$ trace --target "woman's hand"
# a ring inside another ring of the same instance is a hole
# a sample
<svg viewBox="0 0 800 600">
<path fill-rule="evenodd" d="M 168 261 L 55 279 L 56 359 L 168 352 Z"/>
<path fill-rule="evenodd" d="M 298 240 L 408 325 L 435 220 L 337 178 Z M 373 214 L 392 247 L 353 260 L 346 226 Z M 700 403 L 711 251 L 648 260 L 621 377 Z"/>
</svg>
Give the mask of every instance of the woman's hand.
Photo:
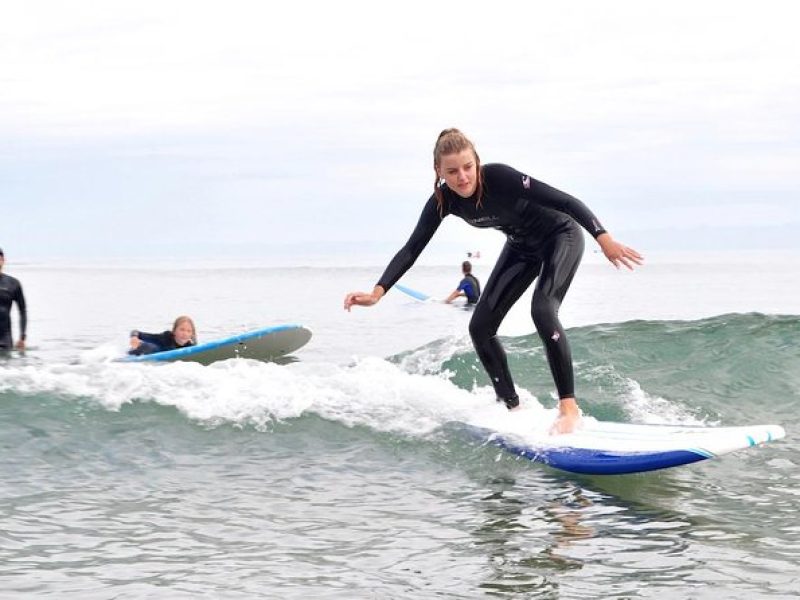
<svg viewBox="0 0 800 600">
<path fill-rule="evenodd" d="M 372 293 L 358 292 L 352 292 L 347 294 L 344 301 L 344 308 L 349 311 L 353 305 L 364 306 L 371 306 L 377 303 L 382 298 L 386 291 L 380 286 L 376 286 Z"/>
<path fill-rule="evenodd" d="M 622 264 L 630 270 L 633 270 L 633 264 L 642 265 L 643 258 L 637 251 L 622 244 L 616 241 L 608 233 L 604 233 L 597 237 L 597 241 L 607 259 L 618 269 Z"/>
</svg>

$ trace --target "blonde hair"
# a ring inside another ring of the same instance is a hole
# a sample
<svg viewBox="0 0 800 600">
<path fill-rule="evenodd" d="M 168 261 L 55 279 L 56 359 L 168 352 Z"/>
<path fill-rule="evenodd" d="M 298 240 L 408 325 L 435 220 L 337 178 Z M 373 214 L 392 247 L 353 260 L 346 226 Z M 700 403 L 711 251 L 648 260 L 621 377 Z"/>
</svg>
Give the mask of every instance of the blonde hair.
<svg viewBox="0 0 800 600">
<path fill-rule="evenodd" d="M 442 157 L 447 155 L 456 154 L 465 150 L 469 150 L 473 153 L 476 163 L 476 205 L 480 207 L 483 193 L 483 183 L 480 159 L 473 143 L 457 128 L 449 128 L 443 130 L 439 135 L 435 144 L 433 153 L 434 161 L 434 168 L 436 172 L 434 187 L 434 194 L 436 198 L 440 214 L 442 214 L 443 208 L 443 195 L 441 189 L 442 182 L 437 170 L 440 166 Z"/>
<path fill-rule="evenodd" d="M 177 329 L 181 324 L 186 323 L 190 324 L 192 331 L 192 335 L 191 340 L 195 345 L 197 342 L 196 329 L 193 320 L 188 316 L 183 315 L 176 318 L 173 325 L 172 330 L 173 335 Z"/>
</svg>

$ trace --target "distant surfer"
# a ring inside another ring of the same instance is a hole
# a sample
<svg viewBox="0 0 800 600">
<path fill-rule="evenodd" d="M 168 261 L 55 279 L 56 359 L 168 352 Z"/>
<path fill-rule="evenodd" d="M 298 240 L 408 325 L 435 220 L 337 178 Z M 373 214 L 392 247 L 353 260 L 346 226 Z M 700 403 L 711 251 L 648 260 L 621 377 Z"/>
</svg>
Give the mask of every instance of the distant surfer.
<svg viewBox="0 0 800 600">
<path fill-rule="evenodd" d="M 4 252 L 0 248 L 0 352 L 7 352 L 15 347 L 20 351 L 24 351 L 25 347 L 27 324 L 27 312 L 25 300 L 21 284 L 17 279 L 2 272 L 5 262 Z M 10 316 L 13 303 L 17 305 L 19 320 L 20 338 L 14 346 Z"/>
<path fill-rule="evenodd" d="M 346 295 L 343 306 L 349 311 L 353 305 L 370 306 L 378 302 L 414 263 L 447 215 L 453 214 L 475 227 L 500 229 L 508 238 L 471 318 L 469 330 L 476 352 L 489 376 L 497 396 L 510 409 L 515 409 L 519 402 L 504 351 L 497 337 L 497 329 L 507 313 L 536 278 L 531 308 L 533 320 L 543 344 L 559 397 L 559 415 L 551 430 L 554 434 L 574 431 L 581 414 L 575 399 L 572 359 L 565 332 L 558 318 L 558 310 L 580 262 L 584 246 L 582 227 L 592 235 L 609 261 L 617 268 L 642 264 L 642 256 L 636 251 L 614 240 L 591 211 L 579 200 L 504 164 L 482 165 L 472 142 L 457 129 L 446 129 L 440 133 L 434 148 L 435 191 L 424 206 L 418 222 L 408 241 L 393 258 L 371 292 L 352 292 Z"/>
<path fill-rule="evenodd" d="M 172 330 L 159 333 L 147 333 L 136 330 L 131 331 L 130 338 L 130 349 L 127 354 L 134 355 L 151 354 L 164 351 L 193 346 L 197 344 L 196 330 L 192 319 L 187 316 L 179 316 L 174 322 Z"/>
<path fill-rule="evenodd" d="M 463 277 L 458 286 L 448 297 L 444 302 L 449 303 L 459 297 L 466 297 L 468 305 L 473 305 L 477 303 L 480 297 L 481 290 L 479 282 L 476 277 L 472 274 L 472 265 L 470 261 L 464 261 L 462 264 L 462 271 Z"/>
</svg>

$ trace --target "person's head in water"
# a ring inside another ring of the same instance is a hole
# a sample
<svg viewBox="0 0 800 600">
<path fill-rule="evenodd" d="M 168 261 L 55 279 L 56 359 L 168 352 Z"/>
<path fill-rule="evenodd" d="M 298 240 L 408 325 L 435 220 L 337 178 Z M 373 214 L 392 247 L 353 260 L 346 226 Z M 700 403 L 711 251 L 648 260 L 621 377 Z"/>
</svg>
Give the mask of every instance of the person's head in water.
<svg viewBox="0 0 800 600">
<path fill-rule="evenodd" d="M 196 343 L 196 333 L 195 326 L 192 319 L 187 316 L 179 316 L 175 321 L 173 325 L 172 332 L 175 341 L 178 346 L 184 346 L 189 342 Z"/>
<path fill-rule="evenodd" d="M 0 271 L 1 273 L 4 263 L 4 254 L 2 249 L 0 247 Z"/>
<path fill-rule="evenodd" d="M 434 193 L 441 211 L 443 200 L 441 185 L 443 181 L 449 188 L 463 198 L 476 197 L 476 205 L 480 205 L 482 190 L 482 181 L 479 157 L 472 142 L 459 129 L 451 128 L 442 131 L 437 139 L 434 149 L 434 168 L 436 175 L 434 187 Z"/>
<path fill-rule="evenodd" d="M 471 274 L 472 266 L 470 262 L 471 261 L 464 261 L 462 264 L 462 271 L 464 275 L 466 275 Z"/>
</svg>

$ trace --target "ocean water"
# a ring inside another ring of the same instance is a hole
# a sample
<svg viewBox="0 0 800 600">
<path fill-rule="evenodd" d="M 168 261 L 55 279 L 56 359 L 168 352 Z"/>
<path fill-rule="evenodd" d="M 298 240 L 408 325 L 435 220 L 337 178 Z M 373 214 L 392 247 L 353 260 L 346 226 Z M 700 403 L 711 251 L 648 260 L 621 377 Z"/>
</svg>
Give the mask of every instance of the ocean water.
<svg viewBox="0 0 800 600">
<path fill-rule="evenodd" d="M 800 592 L 800 410 L 800 258 L 786 255 L 657 256 L 637 272 L 616 271 L 589 254 L 560 312 L 573 348 L 579 401 L 587 416 L 618 421 L 727 425 L 779 423 L 788 433 L 780 442 L 688 466 L 639 475 L 580 477 L 514 457 L 469 435 L 463 423 L 502 427 L 515 417 L 497 404 L 467 336 L 468 310 L 440 304 L 416 302 L 395 290 L 376 307 L 342 310 L 345 292 L 371 288 L 382 266 L 273 266 L 250 263 L 120 264 L 9 263 L 5 270 L 22 281 L 29 304 L 29 353 L 0 360 L 0 598 L 796 598 Z M 279 323 L 303 323 L 315 336 L 287 365 L 235 359 L 205 367 L 189 363 L 158 365 L 116 363 L 132 328 L 160 332 L 183 313 L 194 316 L 202 340 Z M 523 298 L 500 329 L 524 404 L 543 423 L 555 417 L 552 381 L 528 313 L 529 296 Z M 453 267 L 417 266 L 402 281 L 410 286 L 444 298 L 458 282 L 460 256 Z M 492 261 L 475 260 L 476 275 L 485 282 Z"/>
</svg>

